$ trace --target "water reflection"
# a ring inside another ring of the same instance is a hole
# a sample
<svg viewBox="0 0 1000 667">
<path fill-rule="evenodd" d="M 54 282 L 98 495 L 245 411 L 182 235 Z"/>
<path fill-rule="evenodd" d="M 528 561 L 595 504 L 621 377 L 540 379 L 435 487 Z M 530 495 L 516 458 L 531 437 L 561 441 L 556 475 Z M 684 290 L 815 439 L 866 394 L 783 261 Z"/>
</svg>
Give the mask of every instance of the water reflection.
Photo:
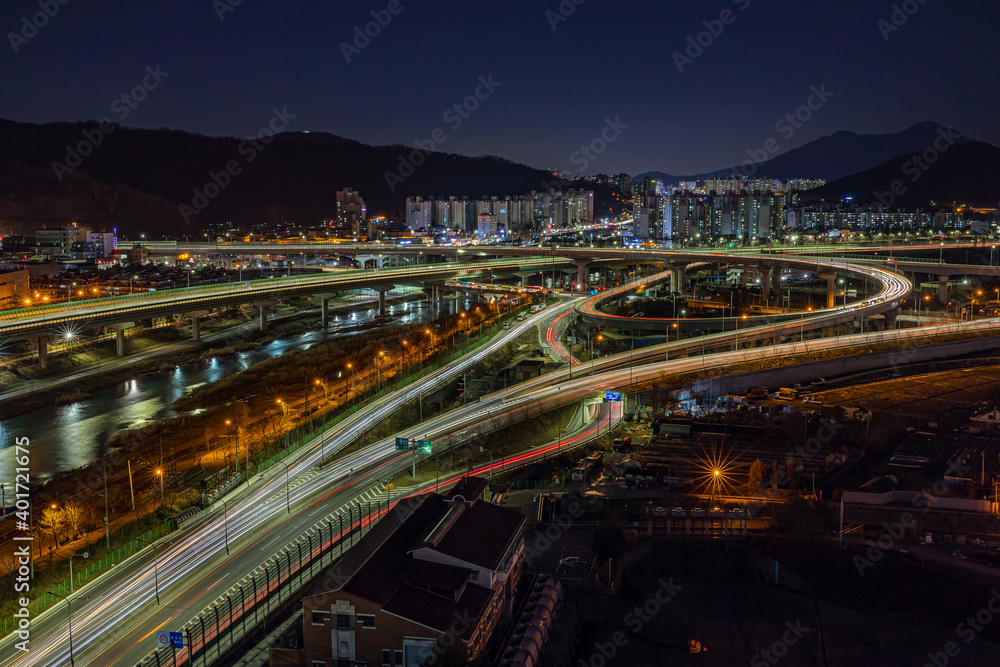
<svg viewBox="0 0 1000 667">
<path fill-rule="evenodd" d="M 30 437 L 31 475 L 34 480 L 43 481 L 56 473 L 80 467 L 104 455 L 110 438 L 123 430 L 143 426 L 153 421 L 169 419 L 178 413 L 171 407 L 175 401 L 197 386 L 213 382 L 246 369 L 255 363 L 293 350 L 306 349 L 323 340 L 362 333 L 361 327 L 378 319 L 377 305 L 362 304 L 355 311 L 336 313 L 325 331 L 311 331 L 298 336 L 275 341 L 252 350 L 214 357 L 191 364 L 178 366 L 138 380 L 130 380 L 93 393 L 88 399 L 69 405 L 50 405 L 3 422 L 0 434 L 0 481 L 10 490 L 14 482 L 14 437 Z M 405 324 L 434 320 L 433 309 L 422 301 L 387 306 L 387 316 L 392 318 L 391 324 Z M 470 306 L 471 300 L 449 300 L 442 304 L 438 316 L 442 317 Z"/>
</svg>

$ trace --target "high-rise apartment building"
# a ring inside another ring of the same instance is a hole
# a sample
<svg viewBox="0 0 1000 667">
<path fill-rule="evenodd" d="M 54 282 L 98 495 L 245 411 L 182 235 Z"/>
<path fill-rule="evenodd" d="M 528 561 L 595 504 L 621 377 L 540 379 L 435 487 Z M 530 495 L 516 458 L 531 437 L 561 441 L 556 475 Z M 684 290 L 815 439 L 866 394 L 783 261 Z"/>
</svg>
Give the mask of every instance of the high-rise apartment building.
<svg viewBox="0 0 1000 667">
<path fill-rule="evenodd" d="M 367 214 L 365 203 L 357 191 L 348 187 L 336 192 L 336 218 L 338 226 L 343 229 L 350 229 L 353 234 L 361 233 L 364 229 L 363 223 Z"/>
</svg>

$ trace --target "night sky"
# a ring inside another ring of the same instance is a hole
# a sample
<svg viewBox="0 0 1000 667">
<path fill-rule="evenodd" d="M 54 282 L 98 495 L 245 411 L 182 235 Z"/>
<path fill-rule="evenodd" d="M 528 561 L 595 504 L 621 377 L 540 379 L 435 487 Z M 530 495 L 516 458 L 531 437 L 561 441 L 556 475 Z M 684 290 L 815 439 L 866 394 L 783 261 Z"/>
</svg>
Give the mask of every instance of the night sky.
<svg viewBox="0 0 1000 667">
<path fill-rule="evenodd" d="M 681 174 L 720 168 L 747 160 L 746 152 L 775 137 L 783 151 L 836 131 L 896 132 L 924 119 L 952 125 L 968 136 L 1000 145 L 1000 68 L 997 64 L 1000 7 L 986 0 L 914 0 L 898 3 L 897 31 L 892 23 L 893 2 L 842 0 L 811 3 L 752 0 L 651 1 L 563 0 L 564 17 L 558 0 L 368 0 L 361 2 L 214 0 L 131 2 L 120 0 L 69 0 L 27 41 L 9 35 L 22 32 L 22 18 L 40 11 L 38 0 L 6 0 L 0 9 L 0 117 L 29 123 L 110 118 L 138 127 L 169 127 L 212 135 L 249 135 L 267 124 L 275 107 L 296 115 L 288 130 L 325 131 L 372 144 L 407 143 L 427 139 L 440 127 L 447 138 L 438 149 L 470 155 L 495 154 L 537 167 L 577 172 L 585 165 L 589 173 L 658 170 Z M 792 136 L 774 127 L 781 118 L 809 100 L 811 86 L 833 93 Z M 356 27 L 372 21 L 372 10 L 392 18 L 348 63 L 340 43 L 353 43 Z M 112 102 L 149 78 L 145 68 L 158 66 L 166 75 L 134 110 Z M 465 118 L 444 112 L 472 94 L 490 74 L 499 85 Z M 573 153 L 603 133 L 615 140 L 592 160 Z M 674 56 L 701 34 L 706 47 L 679 71 Z M 607 118 L 628 126 L 605 131 Z"/>
</svg>

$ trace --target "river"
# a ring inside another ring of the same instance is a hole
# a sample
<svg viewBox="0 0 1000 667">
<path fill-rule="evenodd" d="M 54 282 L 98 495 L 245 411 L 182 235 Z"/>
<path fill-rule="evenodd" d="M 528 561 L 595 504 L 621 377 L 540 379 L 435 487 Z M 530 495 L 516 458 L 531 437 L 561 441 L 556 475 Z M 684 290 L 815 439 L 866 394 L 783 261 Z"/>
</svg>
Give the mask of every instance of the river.
<svg viewBox="0 0 1000 667">
<path fill-rule="evenodd" d="M 361 333 L 353 328 L 370 323 L 377 318 L 377 303 L 366 302 L 348 310 L 333 311 L 326 331 L 314 330 L 294 337 L 277 340 L 249 351 L 213 357 L 96 391 L 87 399 L 67 405 L 52 405 L 6 420 L 0 424 L 0 482 L 5 486 L 7 506 L 12 506 L 15 470 L 14 438 L 30 437 L 30 465 L 33 487 L 58 473 L 82 467 L 104 456 L 108 450 L 107 442 L 119 432 L 178 416 L 172 404 L 196 386 L 215 381 L 246 369 L 255 363 L 293 350 L 306 349 L 324 340 Z M 391 325 L 434 321 L 434 310 L 423 300 L 386 305 L 387 316 L 393 318 Z M 437 316 L 442 317 L 470 306 L 472 299 L 444 300 Z"/>
</svg>

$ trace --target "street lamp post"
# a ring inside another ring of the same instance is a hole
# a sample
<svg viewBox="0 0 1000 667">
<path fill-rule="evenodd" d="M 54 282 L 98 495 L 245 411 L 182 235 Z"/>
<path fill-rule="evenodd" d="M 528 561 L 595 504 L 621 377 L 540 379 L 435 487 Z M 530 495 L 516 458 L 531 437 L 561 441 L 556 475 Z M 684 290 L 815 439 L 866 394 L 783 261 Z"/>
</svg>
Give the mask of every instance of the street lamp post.
<svg viewBox="0 0 1000 667">
<path fill-rule="evenodd" d="M 80 553 L 71 555 L 69 560 L 70 574 L 70 583 L 71 593 L 74 592 L 74 584 L 73 565 L 72 560 L 76 557 L 81 557 L 85 559 L 89 559 L 89 552 L 84 551 L 81 555 Z"/>
<path fill-rule="evenodd" d="M 74 656 L 72 632 L 72 602 L 68 597 L 58 594 L 53 591 L 49 591 L 53 596 L 66 600 L 68 612 L 69 634 L 69 643 L 70 661 L 71 667 L 75 667 Z M 91 599 L 88 597 L 85 597 L 77 599 L 81 600 L 86 600 Z"/>
<path fill-rule="evenodd" d="M 284 414 L 285 428 L 285 449 L 287 450 L 289 446 L 289 431 L 288 418 L 289 408 L 288 404 L 279 398 L 277 399 L 277 403 L 281 408 Z"/>
<path fill-rule="evenodd" d="M 488 478 L 492 480 L 492 476 L 493 460 L 492 451 L 481 446 L 480 447 L 480 452 L 488 452 L 490 460 L 489 473 Z"/>
<path fill-rule="evenodd" d="M 289 485 L 289 481 L 288 476 L 289 472 L 289 468 L 287 463 L 282 462 L 285 468 L 286 486 L 286 509 L 288 514 L 290 515 Z"/>
<path fill-rule="evenodd" d="M 159 476 L 161 489 L 161 506 L 164 505 L 164 491 L 163 470 L 161 469 L 156 470 L 156 474 Z"/>
<path fill-rule="evenodd" d="M 221 500 L 224 507 L 224 533 L 225 547 L 227 555 L 230 555 L 228 544 L 228 513 L 227 500 Z"/>
<path fill-rule="evenodd" d="M 154 555 L 154 590 L 158 607 L 160 604 L 158 589 L 158 573 L 157 556 L 156 545 L 140 535 L 139 539 L 144 542 L 153 549 Z"/>
<path fill-rule="evenodd" d="M 323 388 L 324 393 L 323 414 L 323 426 L 326 427 L 327 406 L 328 386 L 326 382 L 316 378 L 315 383 Z M 321 462 L 325 456 L 325 445 L 323 437 L 321 435 Z"/>
<path fill-rule="evenodd" d="M 354 365 L 351 363 L 347 363 L 347 367 L 351 372 L 351 383 L 352 387 L 351 391 L 352 405 L 352 410 L 355 406 L 356 385 L 355 372 Z"/>
</svg>

